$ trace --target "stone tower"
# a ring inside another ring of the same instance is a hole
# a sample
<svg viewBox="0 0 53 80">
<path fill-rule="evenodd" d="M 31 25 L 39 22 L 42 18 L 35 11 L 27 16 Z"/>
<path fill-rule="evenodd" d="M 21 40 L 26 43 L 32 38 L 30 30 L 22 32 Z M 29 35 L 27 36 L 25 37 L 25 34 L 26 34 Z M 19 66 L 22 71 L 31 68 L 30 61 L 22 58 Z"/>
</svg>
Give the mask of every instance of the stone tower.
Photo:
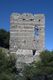
<svg viewBox="0 0 53 80">
<path fill-rule="evenodd" d="M 16 53 L 18 56 L 18 54 L 21 55 L 21 54 L 27 56 L 25 55 L 29 55 L 29 54 L 33 56 L 30 57 L 32 58 L 36 51 L 40 52 L 40 51 L 44 50 L 45 46 L 45 18 L 44 14 L 34 14 L 34 15 L 30 13 L 22 13 L 24 14 L 13 13 L 10 18 L 10 52 L 12 53 Z M 23 61 L 21 62 L 28 62 L 27 60 L 30 59 L 28 57 L 30 56 L 28 56 L 27 59 L 26 58 L 21 60 Z M 34 61 L 31 59 L 29 61 L 29 64 L 31 60 Z"/>
</svg>

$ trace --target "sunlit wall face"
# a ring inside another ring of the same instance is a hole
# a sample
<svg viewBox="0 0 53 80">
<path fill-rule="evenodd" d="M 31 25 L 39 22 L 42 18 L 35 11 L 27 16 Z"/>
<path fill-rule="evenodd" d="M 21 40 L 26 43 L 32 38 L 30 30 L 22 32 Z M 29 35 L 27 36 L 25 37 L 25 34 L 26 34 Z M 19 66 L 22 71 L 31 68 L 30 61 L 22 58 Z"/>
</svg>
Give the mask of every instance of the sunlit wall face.
<svg viewBox="0 0 53 80">
<path fill-rule="evenodd" d="M 13 13 L 10 18 L 10 25 L 11 23 L 10 28 L 10 50 L 11 52 L 15 52 L 19 49 L 33 50 L 39 50 L 40 51 L 44 49 L 44 45 L 45 35 L 44 37 L 45 33 L 44 31 L 45 23 L 45 16 L 42 14 L 33 14 L 35 15 L 31 14 L 27 13 L 28 14 L 25 13 L 21 14 Z"/>
</svg>

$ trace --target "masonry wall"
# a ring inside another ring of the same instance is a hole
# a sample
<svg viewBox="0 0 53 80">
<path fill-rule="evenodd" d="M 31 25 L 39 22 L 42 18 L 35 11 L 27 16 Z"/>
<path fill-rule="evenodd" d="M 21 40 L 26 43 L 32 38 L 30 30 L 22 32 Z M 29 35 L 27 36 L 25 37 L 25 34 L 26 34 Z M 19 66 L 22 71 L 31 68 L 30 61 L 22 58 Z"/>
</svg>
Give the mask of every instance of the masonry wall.
<svg viewBox="0 0 53 80">
<path fill-rule="evenodd" d="M 10 17 L 10 52 L 14 52 L 12 53 L 17 52 L 18 49 L 31 50 L 35 50 L 40 51 L 44 50 L 45 46 L 45 16 L 42 14 L 33 14 L 35 15 L 28 13 L 19 14 L 17 13 L 13 13 Z"/>
</svg>

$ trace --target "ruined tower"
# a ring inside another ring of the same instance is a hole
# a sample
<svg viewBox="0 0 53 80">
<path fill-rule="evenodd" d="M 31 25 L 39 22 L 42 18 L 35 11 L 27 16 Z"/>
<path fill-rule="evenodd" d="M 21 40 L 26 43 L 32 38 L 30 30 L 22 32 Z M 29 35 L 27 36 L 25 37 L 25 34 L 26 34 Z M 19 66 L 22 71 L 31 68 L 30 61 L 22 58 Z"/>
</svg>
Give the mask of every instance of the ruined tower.
<svg viewBox="0 0 53 80">
<path fill-rule="evenodd" d="M 24 56 L 31 54 L 33 55 L 31 56 L 35 55 L 36 50 L 37 51 L 40 52 L 40 51 L 44 50 L 45 46 L 45 18 L 44 14 L 34 14 L 34 15 L 30 13 L 22 13 L 24 14 L 13 13 L 10 18 L 10 52 L 13 53 L 17 53 L 17 56 L 19 54 L 26 55 Z"/>
</svg>

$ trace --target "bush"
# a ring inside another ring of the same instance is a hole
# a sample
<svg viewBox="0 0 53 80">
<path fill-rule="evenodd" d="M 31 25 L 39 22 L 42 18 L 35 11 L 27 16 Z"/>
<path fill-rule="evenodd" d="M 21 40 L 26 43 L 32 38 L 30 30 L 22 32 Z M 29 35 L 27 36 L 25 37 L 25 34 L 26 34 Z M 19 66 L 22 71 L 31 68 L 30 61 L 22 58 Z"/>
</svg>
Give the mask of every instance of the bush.
<svg viewBox="0 0 53 80">
<path fill-rule="evenodd" d="M 7 53 L 3 52 L 1 48 L 0 50 L 0 80 L 16 80 L 16 71 L 15 62 L 16 60 L 12 57 L 13 56 L 8 54 L 7 56 Z"/>
<path fill-rule="evenodd" d="M 26 80 L 53 80 L 53 51 L 46 51 L 48 50 L 44 51 L 40 53 L 40 60 L 38 62 L 34 62 L 28 66 L 27 65 L 23 71 L 23 75 L 25 76 Z"/>
</svg>

